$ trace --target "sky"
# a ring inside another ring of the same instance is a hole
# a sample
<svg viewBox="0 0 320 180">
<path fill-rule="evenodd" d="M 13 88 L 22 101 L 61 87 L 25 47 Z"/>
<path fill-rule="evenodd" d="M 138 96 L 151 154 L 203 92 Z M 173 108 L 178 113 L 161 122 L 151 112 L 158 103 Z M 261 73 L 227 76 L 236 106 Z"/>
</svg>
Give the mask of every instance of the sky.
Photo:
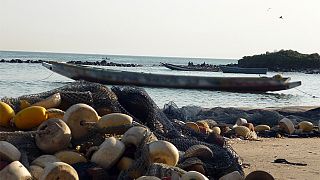
<svg viewBox="0 0 320 180">
<path fill-rule="evenodd" d="M 164 56 L 183 57 L 232 58 L 238 59 L 244 56 L 276 51 L 283 49 L 289 49 L 296 50 L 302 53 L 320 53 L 320 0 L 314 0 L 185 0 L 42 0 L 0 0 L 0 50 L 55 52 L 86 53 L 124 55 Z"/>
</svg>

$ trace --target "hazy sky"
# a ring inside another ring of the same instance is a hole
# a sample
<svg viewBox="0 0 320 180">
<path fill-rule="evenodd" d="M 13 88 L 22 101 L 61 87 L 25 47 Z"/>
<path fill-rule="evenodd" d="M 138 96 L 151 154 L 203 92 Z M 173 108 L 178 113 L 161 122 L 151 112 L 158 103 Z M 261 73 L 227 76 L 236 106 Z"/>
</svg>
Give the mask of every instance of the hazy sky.
<svg viewBox="0 0 320 180">
<path fill-rule="evenodd" d="M 292 49 L 304 53 L 320 53 L 320 0 L 176 0 L 34 0 L 0 0 L 0 50 L 15 50 L 61 52 L 91 53 L 135 55 L 198 57 L 225 58 L 240 58 L 246 55 L 258 54 L 281 49 Z"/>
</svg>

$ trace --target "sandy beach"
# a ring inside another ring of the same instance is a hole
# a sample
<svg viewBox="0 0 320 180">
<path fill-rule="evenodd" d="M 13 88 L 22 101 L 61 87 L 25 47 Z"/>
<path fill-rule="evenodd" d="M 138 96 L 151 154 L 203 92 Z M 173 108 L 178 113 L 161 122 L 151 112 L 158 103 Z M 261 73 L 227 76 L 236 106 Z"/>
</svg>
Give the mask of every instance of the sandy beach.
<svg viewBox="0 0 320 180">
<path fill-rule="evenodd" d="M 320 177 L 320 150 L 319 146 L 320 138 L 261 138 L 261 141 L 252 141 L 233 139 L 229 141 L 230 144 L 239 155 L 242 159 L 245 166 L 244 170 L 246 174 L 256 170 L 263 170 L 268 172 L 273 175 L 276 179 L 283 180 L 287 179 L 294 180 L 318 180 Z M 285 159 L 290 162 L 301 163 L 307 164 L 307 166 L 301 166 L 285 164 L 273 163 L 274 160 L 279 158 Z"/>
</svg>

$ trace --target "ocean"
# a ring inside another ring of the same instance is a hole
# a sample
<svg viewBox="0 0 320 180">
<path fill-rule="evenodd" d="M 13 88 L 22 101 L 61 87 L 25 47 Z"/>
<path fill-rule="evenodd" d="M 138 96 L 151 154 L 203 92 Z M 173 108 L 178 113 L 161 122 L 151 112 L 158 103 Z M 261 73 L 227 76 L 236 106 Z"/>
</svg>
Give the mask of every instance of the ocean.
<svg viewBox="0 0 320 180">
<path fill-rule="evenodd" d="M 275 92 L 269 92 L 260 94 L 252 93 L 238 93 L 218 91 L 177 89 L 159 88 L 152 88 L 144 87 L 147 92 L 161 109 L 168 102 L 172 101 L 179 107 L 190 105 L 200 106 L 208 108 L 217 107 L 246 107 L 257 108 L 272 107 L 295 106 L 318 106 L 320 103 L 320 92 L 318 89 L 320 86 L 320 74 L 307 74 L 295 72 L 268 72 L 266 76 L 272 76 L 278 74 L 287 77 L 291 77 L 291 81 L 302 81 L 302 85 L 293 89 Z M 231 76 L 260 76 L 258 75 L 232 74 L 225 74 L 221 72 L 195 72 L 173 71 L 161 66 L 159 62 L 166 62 L 176 64 L 186 64 L 190 62 L 197 64 L 205 63 L 210 64 L 220 65 L 224 64 L 237 63 L 237 60 L 231 59 L 184 58 L 170 57 L 125 56 L 119 55 L 85 54 L 54 53 L 35 52 L 0 51 L 0 59 L 9 60 L 13 59 L 30 60 L 80 61 L 100 61 L 107 57 L 109 58 L 108 62 L 141 64 L 143 67 L 115 67 L 107 66 L 101 68 L 117 69 L 140 72 L 175 74 L 193 75 L 226 77 Z M 7 97 L 18 97 L 22 95 L 39 93 L 63 86 L 73 81 L 73 80 L 52 72 L 44 67 L 40 64 L 30 64 L 24 63 L 20 64 L 12 63 L 0 63 L 0 98 Z M 111 85 L 106 86 L 111 87 Z"/>
</svg>

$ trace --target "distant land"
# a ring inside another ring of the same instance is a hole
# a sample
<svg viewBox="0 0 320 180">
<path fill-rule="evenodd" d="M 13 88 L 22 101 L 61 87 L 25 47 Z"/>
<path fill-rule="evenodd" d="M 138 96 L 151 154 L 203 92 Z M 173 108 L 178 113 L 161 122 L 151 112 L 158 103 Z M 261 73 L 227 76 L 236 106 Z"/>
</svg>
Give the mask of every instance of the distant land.
<svg viewBox="0 0 320 180">
<path fill-rule="evenodd" d="M 244 56 L 242 59 L 238 60 L 238 66 L 248 68 L 268 68 L 269 71 L 273 71 L 280 72 L 278 71 L 287 72 L 291 72 L 296 71 L 294 72 L 316 73 L 320 73 L 320 57 L 318 53 L 308 54 L 303 54 L 296 51 L 290 50 L 281 50 L 277 52 L 267 52 L 264 54 L 249 56 Z"/>
</svg>

